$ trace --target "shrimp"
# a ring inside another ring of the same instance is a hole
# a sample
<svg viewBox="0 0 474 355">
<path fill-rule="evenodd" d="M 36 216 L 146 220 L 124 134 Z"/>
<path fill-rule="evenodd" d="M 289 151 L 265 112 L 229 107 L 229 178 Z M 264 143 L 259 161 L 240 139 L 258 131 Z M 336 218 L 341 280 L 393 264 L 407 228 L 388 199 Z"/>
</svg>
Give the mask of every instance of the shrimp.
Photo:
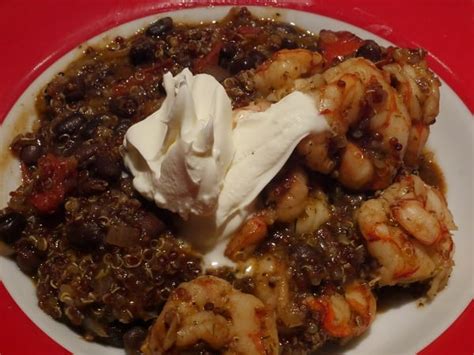
<svg viewBox="0 0 474 355">
<path fill-rule="evenodd" d="M 296 234 L 313 233 L 329 220 L 331 216 L 331 212 L 329 203 L 327 195 L 321 190 L 316 188 L 311 193 L 307 200 L 305 208 L 304 213 L 300 215 L 296 221 L 295 226 L 295 230 Z"/>
<path fill-rule="evenodd" d="M 234 261 L 245 260 L 252 254 L 260 242 L 264 240 L 268 232 L 268 227 L 277 221 L 287 223 L 295 221 L 298 217 L 304 213 L 307 206 L 309 190 L 308 185 L 308 178 L 304 170 L 298 167 L 289 169 L 282 174 L 274 181 L 270 185 L 268 189 L 267 208 L 255 215 L 250 217 L 232 237 L 229 242 L 225 251 L 225 255 Z"/>
<path fill-rule="evenodd" d="M 240 273 L 244 276 L 252 277 L 255 283 L 255 287 L 254 294 L 270 309 L 274 310 L 279 324 L 286 328 L 294 328 L 300 326 L 304 323 L 304 314 L 294 300 L 294 295 L 290 289 L 290 283 L 291 277 L 289 269 L 284 259 L 277 255 L 265 254 L 263 256 L 251 258 L 239 265 Z"/>
<path fill-rule="evenodd" d="M 324 174 L 334 174 L 343 185 L 354 190 L 375 190 L 387 187 L 392 181 L 402 163 L 407 146 L 411 127 L 411 119 L 403 101 L 398 93 L 390 84 L 390 74 L 379 69 L 369 60 L 362 58 L 349 59 L 323 72 L 319 66 L 314 67 L 314 61 L 308 60 L 311 52 L 298 50 L 286 50 L 279 52 L 256 71 L 254 80 L 259 91 L 268 100 L 278 99 L 294 90 L 300 90 L 312 96 L 318 110 L 328 122 L 332 131 L 309 135 L 300 142 L 296 150 L 303 158 L 308 168 Z M 282 69 L 287 67 L 289 63 L 297 63 L 289 75 L 281 75 Z M 302 69 L 305 64 L 307 69 Z"/>
<path fill-rule="evenodd" d="M 323 75 L 327 85 L 317 90 L 319 98 L 319 109 L 326 117 L 336 137 L 341 137 L 348 141 L 341 149 L 339 165 L 335 165 L 336 175 L 340 182 L 347 187 L 357 190 L 366 189 L 379 189 L 388 186 L 391 182 L 401 164 L 406 148 L 411 122 L 410 118 L 402 101 L 390 84 L 387 76 L 371 62 L 362 58 L 355 58 L 344 61 L 340 64 L 325 71 Z M 302 153 L 310 167 L 315 167 L 314 160 L 319 158 L 298 146 L 298 151 Z M 314 138 L 310 136 L 306 139 L 310 141 Z M 330 148 L 330 142 L 325 145 Z M 318 147 L 317 142 L 313 146 Z M 305 142 L 303 146 L 309 143 Z"/>
<path fill-rule="evenodd" d="M 440 95 L 439 88 L 441 84 L 439 80 L 428 68 L 424 57 L 426 53 L 422 51 L 418 50 L 396 49 L 392 55 L 396 62 L 383 66 L 382 69 L 390 74 L 395 83 L 395 88 L 402 97 L 405 104 L 412 119 L 416 121 L 421 121 L 427 124 L 433 123 L 439 112 L 439 103 Z M 416 59 L 410 58 L 414 56 L 418 57 Z"/>
<path fill-rule="evenodd" d="M 308 181 L 308 177 L 305 171 L 299 167 L 294 167 L 280 176 L 269 185 L 268 192 L 267 204 L 274 205 L 277 221 L 288 223 L 293 221 L 304 212 L 309 192 Z"/>
<path fill-rule="evenodd" d="M 418 176 L 410 175 L 401 178 L 399 182 L 394 183 L 377 198 L 369 200 L 363 203 L 358 212 L 357 219 L 360 230 L 367 243 L 368 252 L 381 264 L 376 273 L 380 286 L 402 284 L 424 281 L 430 282 L 430 287 L 427 293 L 428 300 L 432 298 L 445 287 L 453 265 L 453 243 L 450 231 L 456 229 L 452 216 L 442 195 L 438 190 L 424 183 Z"/>
<path fill-rule="evenodd" d="M 267 235 L 268 231 L 268 223 L 262 214 L 258 214 L 249 218 L 242 226 L 232 237 L 226 247 L 224 254 L 233 261 L 246 260 L 253 252 L 261 241 L 263 241 Z"/>
<path fill-rule="evenodd" d="M 305 299 L 304 303 L 309 309 L 313 316 L 320 320 L 321 326 L 330 337 L 342 340 L 348 340 L 361 334 L 366 331 L 375 318 L 376 312 L 376 300 L 370 288 L 366 283 L 359 281 L 353 281 L 343 287 L 344 293 L 336 292 L 332 287 L 327 287 L 320 296 L 310 296 Z"/>
<path fill-rule="evenodd" d="M 177 353 L 190 348 L 194 345 L 203 342 L 213 349 L 220 351 L 225 354 L 278 354 L 279 344 L 275 319 L 272 311 L 268 310 L 261 301 L 252 295 L 243 293 L 233 288 L 227 281 L 211 276 L 201 276 L 189 282 L 183 283 L 172 292 L 160 315 L 150 330 L 142 350 L 146 354 L 154 354 Z"/>
<path fill-rule="evenodd" d="M 254 81 L 256 89 L 271 101 L 277 101 L 287 94 L 294 90 L 295 80 L 302 77 L 309 77 L 322 70 L 323 59 L 319 53 L 310 51 L 305 49 L 297 49 L 293 50 L 282 50 L 274 53 L 272 57 L 257 68 L 254 77 Z"/>
<path fill-rule="evenodd" d="M 392 80 L 397 91 L 402 98 L 405 105 L 412 120 L 412 124 L 407 145 L 407 149 L 404 160 L 407 164 L 414 166 L 416 163 L 426 143 L 429 133 L 429 126 L 433 124 L 439 112 L 439 101 L 440 97 L 439 88 L 441 84 L 439 80 L 428 68 L 424 59 L 425 53 L 419 50 L 396 49 L 392 55 L 396 62 L 383 66 L 383 70 L 391 75 Z"/>
</svg>

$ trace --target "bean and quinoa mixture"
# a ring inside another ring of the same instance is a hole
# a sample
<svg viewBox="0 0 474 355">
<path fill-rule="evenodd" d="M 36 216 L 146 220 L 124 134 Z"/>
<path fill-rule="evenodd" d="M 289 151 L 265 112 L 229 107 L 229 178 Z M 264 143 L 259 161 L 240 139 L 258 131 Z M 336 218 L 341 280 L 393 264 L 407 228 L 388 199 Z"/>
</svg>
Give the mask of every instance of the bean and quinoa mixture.
<svg viewBox="0 0 474 355">
<path fill-rule="evenodd" d="M 86 47 L 83 55 L 50 82 L 37 97 L 38 130 L 15 138 L 10 148 L 21 160 L 24 181 L 12 195 L 8 207 L 0 212 L 0 240 L 22 271 L 31 276 L 37 286 L 38 303 L 41 309 L 52 317 L 69 325 L 87 339 L 125 348 L 128 353 L 137 353 L 149 327 L 159 314 L 171 291 L 181 283 L 195 278 L 203 273 L 200 255 L 177 237 L 170 213 L 159 209 L 135 192 L 123 165 L 120 149 L 127 128 L 157 110 L 164 99 L 164 91 L 161 85 L 164 72 L 176 74 L 187 67 L 194 73 L 210 73 L 222 83 L 236 108 L 250 103 L 259 95 L 252 83 L 253 70 L 278 50 L 303 48 L 324 53 L 327 65 L 334 65 L 347 56 L 360 56 L 377 63 L 390 62 L 391 51 L 380 47 L 372 41 L 362 41 L 350 34 L 322 31 L 318 36 L 292 25 L 269 19 L 256 19 L 244 8 L 234 9 L 223 21 L 196 25 L 174 23 L 170 17 L 161 18 L 130 38 L 117 37 L 105 47 Z M 370 280 L 370 271 L 377 263 L 369 256 L 360 233 L 354 223 L 354 212 L 371 193 L 351 193 L 329 178 L 312 172 L 311 180 L 327 194 L 331 208 L 330 219 L 314 233 L 298 235 L 289 224 L 276 224 L 271 227 L 267 238 L 254 252 L 254 256 L 280 255 L 288 266 L 291 277 L 290 289 L 297 295 L 316 294 L 326 287 L 340 288 L 351 279 Z M 304 353 L 315 350 L 330 338 L 318 325 L 317 319 L 306 316 L 304 323 L 290 330 L 279 324 L 281 351 Z M 243 292 L 254 293 L 257 279 L 238 277 L 230 268 L 207 271 L 226 279 Z M 327 45 L 335 35 L 346 37 L 343 47 L 337 49 Z M 213 349 L 199 342 L 188 353 L 211 353 Z M 353 129 L 353 138 L 363 140 L 364 126 Z M 412 51 L 411 61 L 424 56 L 422 52 Z"/>
</svg>

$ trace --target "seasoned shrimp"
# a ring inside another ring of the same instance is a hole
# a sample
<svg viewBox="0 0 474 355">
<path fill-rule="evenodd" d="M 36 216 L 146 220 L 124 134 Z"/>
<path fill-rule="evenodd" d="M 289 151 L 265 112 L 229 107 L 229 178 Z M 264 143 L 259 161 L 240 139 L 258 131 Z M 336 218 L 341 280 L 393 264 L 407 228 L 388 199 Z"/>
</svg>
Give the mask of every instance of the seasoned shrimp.
<svg viewBox="0 0 474 355">
<path fill-rule="evenodd" d="M 434 123 L 435 119 L 439 112 L 439 103 L 440 95 L 439 91 L 440 83 L 439 79 L 429 70 L 424 59 L 425 53 L 419 50 L 396 49 L 392 56 L 396 62 L 384 66 L 383 70 L 391 75 L 392 81 L 396 89 L 402 98 L 412 120 L 412 124 L 407 145 L 407 150 L 404 159 L 407 164 L 411 165 L 415 165 L 426 143 L 429 133 L 429 126 Z"/>
<path fill-rule="evenodd" d="M 277 101 L 287 94 L 294 90 L 295 80 L 302 77 L 309 77 L 316 73 L 321 71 L 322 67 L 322 57 L 319 53 L 310 51 L 305 49 L 297 49 L 293 50 L 282 50 L 274 53 L 272 57 L 256 69 L 254 80 L 256 89 L 271 101 Z"/>
<path fill-rule="evenodd" d="M 404 103 L 397 91 L 391 86 L 389 73 L 379 69 L 369 60 L 362 58 L 349 59 L 321 73 L 319 66 L 316 74 L 309 76 L 314 70 L 314 63 L 310 60 L 308 52 L 285 50 L 278 53 L 257 70 L 255 77 L 256 87 L 267 100 L 279 99 L 293 90 L 299 90 L 312 95 L 319 112 L 323 114 L 331 127 L 331 131 L 311 135 L 302 140 L 297 147 L 297 152 L 304 157 L 307 167 L 324 174 L 333 173 L 345 187 L 357 190 L 385 188 L 390 184 L 402 163 L 407 146 L 411 127 L 411 120 Z M 290 74 L 282 76 L 281 69 L 290 63 L 298 63 Z M 304 65 L 308 66 L 306 70 L 302 69 Z"/>
<path fill-rule="evenodd" d="M 306 207 L 305 205 L 304 213 L 300 215 L 296 221 L 295 228 L 296 235 L 297 234 L 313 233 L 320 227 L 330 219 L 331 215 L 330 206 L 328 200 L 328 198 L 324 192 L 318 189 L 314 189 L 311 193 L 307 200 Z"/>
<path fill-rule="evenodd" d="M 190 348 L 194 345 L 203 342 L 213 349 L 220 351 L 225 354 L 278 354 L 279 344 L 275 319 L 272 311 L 268 310 L 259 299 L 254 296 L 235 290 L 228 282 L 214 276 L 203 276 L 182 284 L 172 292 L 160 315 L 150 330 L 142 350 L 146 354 L 156 354 L 177 353 Z"/>
<path fill-rule="evenodd" d="M 270 222 L 261 212 L 260 214 L 250 217 L 232 237 L 227 246 L 224 254 L 233 261 L 246 260 L 253 252 L 258 245 L 267 235 L 268 229 L 268 225 L 273 222 L 273 218 Z"/>
<path fill-rule="evenodd" d="M 246 260 L 259 244 L 266 236 L 268 231 L 268 227 L 277 221 L 288 223 L 295 221 L 298 217 L 304 213 L 307 207 L 309 190 L 308 185 L 308 178 L 303 169 L 296 167 L 290 169 L 282 174 L 274 181 L 270 185 L 268 189 L 268 195 L 267 204 L 269 207 L 250 217 L 232 237 L 227 246 L 225 252 L 226 256 L 235 261 L 242 260 Z"/>
<path fill-rule="evenodd" d="M 256 257 L 249 259 L 244 263 L 240 264 L 239 268 L 244 276 L 249 276 L 253 278 L 255 282 L 255 294 L 266 306 L 275 311 L 278 323 L 287 328 L 292 328 L 300 326 L 304 323 L 304 314 L 294 301 L 294 296 L 290 289 L 290 284 L 291 276 L 288 266 L 283 259 L 276 255 L 266 254 L 260 257 Z"/>
<path fill-rule="evenodd" d="M 425 54 L 422 50 L 418 50 L 396 49 L 392 56 L 396 63 L 394 63 L 383 66 L 383 70 L 391 74 L 395 87 L 402 97 L 405 104 L 412 119 L 416 121 L 421 121 L 427 124 L 433 123 L 439 112 L 439 103 L 440 95 L 439 88 L 441 84 L 438 78 L 430 71 L 424 58 Z M 418 57 L 415 59 L 411 58 L 414 56 Z"/>
<path fill-rule="evenodd" d="M 453 252 L 453 243 L 450 231 L 456 229 L 452 216 L 446 205 L 446 201 L 438 190 L 425 184 L 418 176 L 410 175 L 403 178 L 389 187 L 377 198 L 366 201 L 360 208 L 357 218 L 360 230 L 366 241 L 369 253 L 377 260 L 380 265 L 376 275 L 379 279 L 379 285 L 386 285 L 405 284 L 421 281 L 428 281 L 432 284 L 427 294 L 428 298 L 434 297 L 447 283 L 453 264 L 452 256 Z"/>
<path fill-rule="evenodd" d="M 408 138 L 411 121 L 405 107 L 396 92 L 390 85 L 388 77 L 371 62 L 362 58 L 353 58 L 325 71 L 323 76 L 327 84 L 318 90 L 320 97 L 319 109 L 325 116 L 337 137 L 342 137 L 350 141 L 343 147 L 339 165 L 336 169 L 338 179 L 346 186 L 353 189 L 378 189 L 386 187 L 390 184 L 400 165 L 404 155 Z M 309 166 L 314 166 L 313 161 L 319 158 L 299 147 L 298 151 L 304 155 Z"/>
<path fill-rule="evenodd" d="M 304 302 L 311 312 L 321 322 L 321 326 L 329 336 L 337 339 L 346 340 L 361 334 L 368 328 L 375 318 L 376 312 L 376 300 L 369 286 L 365 283 L 359 281 L 355 281 L 344 286 L 344 293 L 342 294 L 329 287 L 325 290 L 321 296 L 311 296 L 306 298 Z"/>
<path fill-rule="evenodd" d="M 277 220 L 283 222 L 288 223 L 293 221 L 305 211 L 305 202 L 309 194 L 308 179 L 307 175 L 303 169 L 299 167 L 295 167 L 286 172 L 271 183 L 268 189 L 268 194 L 267 203 L 273 205 L 274 205 Z"/>
</svg>

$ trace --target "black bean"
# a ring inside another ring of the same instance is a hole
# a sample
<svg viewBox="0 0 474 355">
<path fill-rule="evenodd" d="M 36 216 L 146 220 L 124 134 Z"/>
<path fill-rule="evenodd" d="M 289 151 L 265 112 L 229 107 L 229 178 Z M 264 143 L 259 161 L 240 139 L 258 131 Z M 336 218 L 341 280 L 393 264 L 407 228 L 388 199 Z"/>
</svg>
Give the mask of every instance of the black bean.
<svg viewBox="0 0 474 355">
<path fill-rule="evenodd" d="M 90 160 L 95 158 L 94 156 L 99 148 L 99 145 L 95 144 L 90 144 L 86 143 L 81 146 L 81 149 L 76 152 L 75 156 L 79 164 L 84 164 L 88 165 L 87 164 L 92 161 Z"/>
<path fill-rule="evenodd" d="M 125 328 L 124 330 L 125 325 L 117 322 L 114 322 L 109 325 L 107 329 L 107 335 L 109 336 L 103 339 L 106 343 L 116 347 L 124 348 L 123 339 Z"/>
<path fill-rule="evenodd" d="M 251 58 L 241 58 L 231 62 L 229 68 L 230 73 L 234 75 L 243 70 L 245 70 L 253 68 L 254 64 L 250 59 Z"/>
<path fill-rule="evenodd" d="M 77 152 L 78 150 L 81 146 L 81 142 L 77 140 L 74 138 L 68 138 L 62 146 L 56 148 L 58 149 L 59 155 L 66 156 L 70 156 Z"/>
<path fill-rule="evenodd" d="M 250 62 L 247 58 L 242 58 L 235 60 L 230 63 L 229 70 L 232 75 L 236 74 L 242 70 L 244 70 L 252 68 L 252 64 Z"/>
<path fill-rule="evenodd" d="M 69 135 L 73 134 L 80 128 L 84 121 L 84 119 L 82 115 L 76 114 L 72 114 L 61 121 L 54 127 L 54 131 L 58 137 L 59 136 L 66 134 L 70 134 Z"/>
<path fill-rule="evenodd" d="M 238 49 L 236 45 L 234 43 L 230 42 L 224 45 L 221 49 L 219 55 L 218 64 L 223 68 L 228 68 L 230 63 L 237 53 Z"/>
<path fill-rule="evenodd" d="M 70 243 L 75 246 L 79 248 L 86 249 L 90 249 L 96 247 L 101 243 L 103 238 L 103 234 L 101 229 L 96 223 L 89 221 L 77 221 L 70 223 L 67 227 L 67 238 Z"/>
<path fill-rule="evenodd" d="M 147 333 L 145 329 L 139 326 L 135 326 L 126 332 L 123 337 L 123 342 L 125 350 L 127 354 L 140 354 L 140 348 L 146 337 Z"/>
<path fill-rule="evenodd" d="M 230 64 L 229 70 L 231 74 L 235 74 L 243 70 L 251 69 L 262 63 L 266 58 L 264 54 L 256 50 L 251 50 L 246 57 L 234 60 Z"/>
<path fill-rule="evenodd" d="M 115 131 L 121 134 L 124 134 L 132 124 L 132 121 L 128 119 L 124 119 L 120 121 L 115 128 Z"/>
<path fill-rule="evenodd" d="M 21 234 L 24 229 L 26 225 L 26 221 L 25 217 L 21 214 L 16 212 L 10 212 L 0 217 L 0 239 L 9 244 L 13 243 L 21 237 Z"/>
<path fill-rule="evenodd" d="M 109 181 L 113 181 L 119 178 L 121 174 L 121 170 L 120 163 L 116 160 L 109 156 L 103 153 L 97 155 L 94 163 L 94 167 L 96 172 L 99 177 Z"/>
<path fill-rule="evenodd" d="M 233 58 L 237 52 L 237 47 L 234 43 L 230 42 L 228 43 L 226 43 L 221 49 L 219 54 L 220 58 L 224 58 L 229 59 Z"/>
<path fill-rule="evenodd" d="M 152 62 L 155 58 L 155 51 L 156 47 L 155 43 L 151 40 L 147 38 L 140 38 L 133 43 L 130 50 L 129 55 L 130 60 L 133 65 L 138 65 Z"/>
<path fill-rule="evenodd" d="M 165 229 L 165 225 L 164 224 L 158 217 L 151 213 L 147 213 L 139 220 L 141 229 L 149 236 L 155 237 L 154 236 L 159 236 L 159 233 Z"/>
<path fill-rule="evenodd" d="M 37 144 L 30 144 L 32 145 L 27 145 L 22 148 L 20 154 L 20 159 L 27 165 L 32 165 L 36 164 L 39 158 L 41 157 L 42 153 L 42 147 Z"/>
<path fill-rule="evenodd" d="M 102 120 L 98 117 L 93 117 L 84 123 L 80 129 L 82 137 L 87 139 L 92 138 L 95 134 L 97 128 L 100 124 Z"/>
<path fill-rule="evenodd" d="M 357 50 L 356 55 L 358 57 L 363 57 L 372 61 L 372 62 L 376 62 L 381 60 L 382 58 L 382 51 L 379 45 L 375 42 L 371 40 L 366 40 L 362 46 Z"/>
<path fill-rule="evenodd" d="M 285 37 L 284 39 L 283 37 L 281 44 L 281 48 L 288 49 L 294 49 L 298 47 L 298 44 L 293 40 Z"/>
<path fill-rule="evenodd" d="M 68 103 L 70 103 L 78 101 L 84 99 L 85 95 L 85 84 L 83 79 L 79 77 L 75 77 L 65 85 L 64 91 L 65 98 Z"/>
<path fill-rule="evenodd" d="M 138 104 L 136 100 L 131 97 L 127 96 L 120 96 L 112 99 L 109 104 L 111 112 L 123 118 L 129 118 L 133 117 L 136 113 L 138 108 Z"/>
<path fill-rule="evenodd" d="M 38 268 L 43 261 L 44 257 L 44 253 L 29 244 L 24 246 L 17 251 L 16 257 L 16 261 L 20 269 L 26 274 L 31 276 L 36 274 Z"/>
<path fill-rule="evenodd" d="M 253 67 L 255 67 L 259 65 L 267 59 L 265 55 L 261 52 L 257 50 L 251 50 L 248 56 L 252 64 L 253 62 Z"/>
<path fill-rule="evenodd" d="M 173 27 L 173 22 L 172 18 L 168 17 L 164 17 L 151 24 L 146 30 L 146 35 L 149 36 L 154 37 L 158 37 L 170 31 Z"/>
</svg>

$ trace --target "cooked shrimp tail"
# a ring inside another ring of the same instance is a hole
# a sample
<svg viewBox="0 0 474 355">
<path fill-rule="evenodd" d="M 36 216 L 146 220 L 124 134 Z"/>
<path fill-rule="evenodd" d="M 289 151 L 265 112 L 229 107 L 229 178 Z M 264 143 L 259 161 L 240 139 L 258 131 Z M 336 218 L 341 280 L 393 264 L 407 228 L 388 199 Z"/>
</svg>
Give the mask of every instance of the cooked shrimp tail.
<svg viewBox="0 0 474 355">
<path fill-rule="evenodd" d="M 195 344 L 204 343 L 212 349 L 227 354 L 278 354 L 279 345 L 275 319 L 272 311 L 266 308 L 262 302 L 254 296 L 235 290 L 228 282 L 213 276 L 203 276 L 182 284 L 172 292 L 160 315 L 150 330 L 142 350 L 146 354 L 154 354 L 177 353 L 192 348 Z"/>
</svg>

